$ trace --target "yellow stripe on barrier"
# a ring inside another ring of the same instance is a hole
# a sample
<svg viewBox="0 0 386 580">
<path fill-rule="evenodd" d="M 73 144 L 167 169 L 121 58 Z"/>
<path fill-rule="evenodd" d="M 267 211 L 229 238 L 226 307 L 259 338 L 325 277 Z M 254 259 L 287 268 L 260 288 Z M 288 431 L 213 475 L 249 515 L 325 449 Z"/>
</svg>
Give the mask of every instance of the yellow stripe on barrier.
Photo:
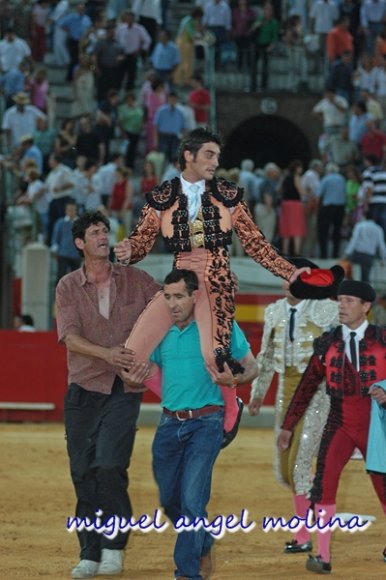
<svg viewBox="0 0 386 580">
<path fill-rule="evenodd" d="M 238 322 L 264 322 L 264 312 L 267 305 L 246 305 L 238 304 L 236 306 L 235 317 Z"/>
</svg>

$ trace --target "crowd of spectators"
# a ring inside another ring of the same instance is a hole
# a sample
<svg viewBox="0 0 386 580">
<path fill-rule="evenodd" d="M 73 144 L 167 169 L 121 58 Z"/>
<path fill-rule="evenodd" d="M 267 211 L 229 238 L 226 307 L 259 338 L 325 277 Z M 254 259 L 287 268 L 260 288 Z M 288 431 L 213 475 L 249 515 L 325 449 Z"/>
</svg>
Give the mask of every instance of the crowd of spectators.
<svg viewBox="0 0 386 580">
<path fill-rule="evenodd" d="M 28 211 L 40 237 L 58 257 L 57 223 L 65 224 L 85 209 L 104 208 L 113 223 L 111 245 L 133 229 L 148 190 L 163 179 L 178 175 L 177 149 L 181 137 L 189 130 L 209 122 L 211 98 L 202 76 L 207 46 L 214 45 L 217 70 L 226 70 L 230 60 L 247 73 L 249 91 L 264 90 L 269 86 L 271 55 L 283 49 L 288 59 L 288 88 L 295 90 L 306 84 L 310 69 L 306 53 L 317 53 L 316 72 L 324 78 L 327 91 L 311 112 L 320 117 L 319 157 L 306 168 L 302 161 L 293 160 L 288 168 L 279 168 L 274 161 L 255 169 L 253 160 L 245 159 L 237 169 L 219 171 L 244 187 L 251 212 L 268 239 L 275 242 L 286 253 L 338 258 L 343 256 L 342 238 L 348 241 L 361 221 L 377 222 L 386 233 L 386 139 L 384 123 L 386 108 L 386 1 L 295 0 L 289 3 L 213 0 L 184 3 L 186 11 L 173 35 L 170 31 L 172 1 L 104 0 L 75 3 L 66 0 L 16 1 L 1 4 L 0 83 L 3 104 L 2 129 L 8 150 L 1 160 L 2 167 L 13 173 L 17 185 L 12 212 L 25 225 Z M 51 86 L 46 57 L 48 51 L 72 88 L 66 118 L 60 112 L 60 96 Z M 61 256 L 69 259 L 60 261 L 59 273 L 77 266 L 76 256 Z M 383 259 L 386 254 L 382 235 L 372 252 Z M 351 257 L 370 251 L 368 246 L 356 248 L 349 244 Z M 235 242 L 233 252 L 242 252 Z"/>
</svg>

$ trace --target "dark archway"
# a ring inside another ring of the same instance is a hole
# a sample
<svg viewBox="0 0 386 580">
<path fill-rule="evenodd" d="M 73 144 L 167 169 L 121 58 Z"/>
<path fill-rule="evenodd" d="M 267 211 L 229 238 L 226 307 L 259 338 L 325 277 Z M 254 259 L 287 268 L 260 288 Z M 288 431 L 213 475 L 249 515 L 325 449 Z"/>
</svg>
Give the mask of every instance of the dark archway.
<svg viewBox="0 0 386 580">
<path fill-rule="evenodd" d="M 226 168 L 239 167 L 242 160 L 248 158 L 253 159 L 256 167 L 262 167 L 269 162 L 274 162 L 282 168 L 286 168 L 293 159 L 300 159 L 306 168 L 311 158 L 311 146 L 307 138 L 300 128 L 287 119 L 276 115 L 258 115 L 242 122 L 227 138 L 223 152 L 221 165 Z"/>
</svg>

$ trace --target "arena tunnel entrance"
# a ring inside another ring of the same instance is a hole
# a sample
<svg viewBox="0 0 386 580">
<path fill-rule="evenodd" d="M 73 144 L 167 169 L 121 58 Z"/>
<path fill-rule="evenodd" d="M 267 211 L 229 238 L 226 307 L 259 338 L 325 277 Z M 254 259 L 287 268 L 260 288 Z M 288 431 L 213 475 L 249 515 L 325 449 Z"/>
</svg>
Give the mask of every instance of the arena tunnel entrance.
<svg viewBox="0 0 386 580">
<path fill-rule="evenodd" d="M 267 162 L 274 162 L 282 168 L 286 168 L 293 159 L 300 159 L 306 169 L 312 156 L 312 149 L 309 141 L 300 128 L 286 118 L 274 115 L 258 115 L 244 121 L 227 136 L 223 152 L 221 165 L 227 169 L 240 166 L 242 160 L 248 158 L 254 160 L 256 168 L 262 168 Z"/>
</svg>

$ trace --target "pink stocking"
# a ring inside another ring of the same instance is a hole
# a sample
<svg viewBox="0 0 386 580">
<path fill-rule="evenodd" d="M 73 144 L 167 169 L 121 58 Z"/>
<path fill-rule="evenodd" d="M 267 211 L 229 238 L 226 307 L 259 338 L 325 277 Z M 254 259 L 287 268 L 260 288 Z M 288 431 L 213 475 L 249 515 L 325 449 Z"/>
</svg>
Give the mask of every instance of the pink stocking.
<svg viewBox="0 0 386 580">
<path fill-rule="evenodd" d="M 225 406 L 224 413 L 225 411 L 224 422 L 224 431 L 228 432 L 234 427 L 239 409 L 237 402 L 235 390 L 225 386 L 220 386 L 222 395 L 224 399 Z"/>
<path fill-rule="evenodd" d="M 319 554 L 323 562 L 330 563 L 330 553 L 331 531 L 329 530 L 321 534 L 321 531 L 317 531 L 318 544 L 319 550 Z M 316 519 L 321 516 L 319 510 L 324 510 L 325 514 L 323 517 L 324 523 L 325 523 L 336 515 L 336 504 L 315 504 L 315 515 Z"/>
<path fill-rule="evenodd" d="M 149 378 L 144 381 L 144 385 L 161 399 L 162 376 L 161 369 L 157 366 L 155 372 Z"/>
<path fill-rule="evenodd" d="M 310 506 L 310 502 L 305 495 L 293 495 L 293 502 L 296 515 L 300 518 L 306 519 L 308 510 Z M 307 528 L 304 525 L 295 535 L 295 539 L 298 544 L 304 544 L 310 540 L 310 534 Z"/>
</svg>

